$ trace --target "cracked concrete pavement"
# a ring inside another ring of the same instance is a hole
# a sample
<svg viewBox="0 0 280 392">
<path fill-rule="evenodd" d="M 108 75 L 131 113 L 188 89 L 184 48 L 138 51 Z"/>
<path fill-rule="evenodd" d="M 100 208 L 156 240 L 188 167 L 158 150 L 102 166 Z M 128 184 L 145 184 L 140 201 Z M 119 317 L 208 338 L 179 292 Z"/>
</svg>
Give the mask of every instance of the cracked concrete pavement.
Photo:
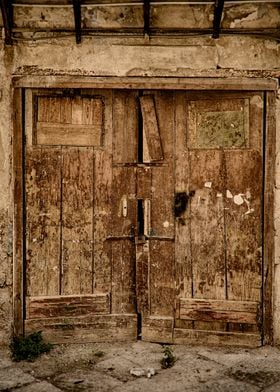
<svg viewBox="0 0 280 392">
<path fill-rule="evenodd" d="M 172 346 L 176 361 L 174 367 L 167 369 L 161 369 L 160 362 L 163 356 L 163 349 L 161 345 L 139 341 L 130 343 L 106 343 L 75 345 L 64 345 L 56 346 L 49 354 L 45 354 L 33 362 L 11 362 L 9 350 L 0 349 L 0 391 L 35 392 L 83 391 L 106 392 L 158 392 L 162 391 L 179 392 L 183 391 L 204 392 L 208 391 L 215 392 L 255 392 L 259 391 L 272 392 L 280 392 L 280 350 L 276 347 L 267 346 L 255 349 L 194 347 L 183 345 Z M 155 369 L 156 374 L 149 378 L 145 375 L 137 377 L 130 374 L 130 370 L 137 368 L 144 369 L 144 374 L 149 368 Z"/>
</svg>

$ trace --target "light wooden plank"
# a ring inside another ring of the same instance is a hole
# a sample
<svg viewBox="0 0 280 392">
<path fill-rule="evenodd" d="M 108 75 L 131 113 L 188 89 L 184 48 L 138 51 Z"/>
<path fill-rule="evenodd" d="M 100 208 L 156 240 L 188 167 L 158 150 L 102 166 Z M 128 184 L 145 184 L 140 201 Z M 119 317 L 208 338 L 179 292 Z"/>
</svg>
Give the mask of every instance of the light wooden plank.
<svg viewBox="0 0 280 392">
<path fill-rule="evenodd" d="M 160 129 L 158 123 L 157 116 L 154 99 L 152 95 L 146 95 L 139 98 L 140 100 L 141 109 L 143 121 L 143 133 L 145 133 L 145 140 L 147 144 L 148 150 L 149 161 L 151 162 L 156 161 L 160 161 L 164 159 L 161 140 Z"/>
<path fill-rule="evenodd" d="M 112 91 L 103 91 L 98 92 L 103 109 L 103 129 L 102 142 L 104 149 L 94 149 L 94 293 L 100 292 L 105 293 L 111 291 L 111 244 L 107 239 L 110 234 L 111 205 L 112 179 Z M 95 90 L 89 90 L 90 97 L 98 95 Z"/>
<path fill-rule="evenodd" d="M 102 121 L 98 121 L 93 125 L 57 124 L 45 123 L 41 122 L 36 124 L 37 144 L 42 145 L 48 145 L 53 146 L 62 145 L 85 146 L 101 146 L 102 128 Z"/>
<path fill-rule="evenodd" d="M 82 97 L 78 96 L 75 97 L 71 99 L 72 103 L 72 119 L 71 124 L 75 124 L 79 125 L 83 124 L 83 101 Z"/>
<path fill-rule="evenodd" d="M 113 95 L 113 163 L 132 163 L 137 162 L 138 149 L 137 145 L 138 137 L 138 125 L 139 119 L 138 98 L 136 92 L 130 91 L 115 91 Z"/>
<path fill-rule="evenodd" d="M 45 102 L 47 105 L 48 115 L 48 122 L 53 123 L 60 123 L 60 109 L 61 99 L 58 97 L 51 97 L 49 98 L 45 98 Z M 48 104 L 47 104 L 47 100 L 49 101 Z"/>
<path fill-rule="evenodd" d="M 98 314 L 110 314 L 110 309 L 109 294 L 93 294 L 95 295 L 64 296 L 26 297 L 26 319 L 37 319 L 55 317 L 64 317 Z"/>
<path fill-rule="evenodd" d="M 153 78 L 149 77 L 99 77 L 65 76 L 17 76 L 13 77 L 13 83 L 14 87 L 37 88 L 95 88 L 118 89 L 142 89 L 173 90 L 208 90 L 210 91 L 214 89 L 218 90 L 255 91 L 276 91 L 278 87 L 278 83 L 277 78 L 264 78 L 228 77 L 212 77 L 208 78 L 190 77 L 175 78 L 169 77 L 157 77 Z"/>
<path fill-rule="evenodd" d="M 112 186 L 111 205 L 110 234 L 112 237 L 119 236 L 132 236 L 137 227 L 136 188 L 136 169 L 133 167 L 114 167 L 113 170 Z"/>
<path fill-rule="evenodd" d="M 203 330 L 182 329 L 174 328 L 174 338 L 173 342 L 176 344 L 190 344 L 197 345 L 218 346 L 216 347 L 225 346 L 250 347 L 252 348 L 261 346 L 261 340 L 259 334 L 238 333 L 228 332 L 209 331 Z"/>
<path fill-rule="evenodd" d="M 150 199 L 151 197 L 152 177 L 151 179 L 152 169 L 149 167 L 137 167 L 136 177 L 137 181 L 137 198 L 142 200 L 146 199 Z"/>
<path fill-rule="evenodd" d="M 174 130 L 175 126 L 174 121 L 174 103 L 173 94 L 169 92 L 157 92 L 154 96 L 155 105 L 157 109 L 157 117 L 159 126 L 164 157 L 163 166 L 152 167 L 152 188 L 151 211 L 151 236 L 169 237 L 174 239 L 174 159 L 173 155 L 174 143 Z"/>
<path fill-rule="evenodd" d="M 64 97 L 62 98 L 61 99 L 61 124 L 71 124 L 72 120 L 72 101 L 70 97 Z M 42 119 L 42 121 L 39 117 L 38 120 L 40 122 L 49 122 L 46 120 Z M 40 99 L 40 98 L 41 97 L 37 98 Z"/>
<path fill-rule="evenodd" d="M 189 310 L 222 311 L 236 312 L 240 312 L 251 313 L 256 314 L 259 302 L 245 301 L 218 300 L 194 299 L 180 298 L 178 303 L 182 312 Z"/>
<path fill-rule="evenodd" d="M 109 241 L 108 241 L 111 211 L 111 191 L 112 181 L 111 156 L 110 152 L 103 150 L 95 150 L 94 153 L 94 240 L 94 292 L 107 292 L 111 291 L 111 265 L 110 252 L 111 247 Z"/>
<path fill-rule="evenodd" d="M 113 315 L 99 315 L 89 316 L 52 318 L 46 319 L 25 320 L 25 330 L 26 334 L 40 330 L 43 332 L 43 336 L 46 341 L 59 344 L 70 343 L 110 342 L 121 341 L 135 341 L 137 337 L 137 319 L 135 315 L 126 314 L 122 315 L 115 314 Z"/>
<path fill-rule="evenodd" d="M 266 130 L 265 153 L 265 173 L 264 196 L 264 217 L 263 258 L 263 269 L 264 273 L 263 290 L 263 305 L 264 317 L 263 322 L 264 344 L 271 344 L 273 340 L 272 306 L 273 288 L 272 284 L 274 275 L 273 272 L 273 267 L 275 247 L 274 240 L 274 187 L 275 165 L 276 125 L 276 95 L 272 92 L 268 92 L 266 98 Z"/>
<path fill-rule="evenodd" d="M 37 102 L 37 112 L 38 110 L 37 116 L 37 120 L 40 122 L 49 122 L 49 107 L 50 101 L 49 97 L 41 96 L 39 96 Z"/>
<path fill-rule="evenodd" d="M 59 294 L 60 288 L 60 253 L 61 249 L 60 242 L 61 182 L 61 150 L 58 148 L 47 149 L 37 148 L 27 148 L 26 155 L 26 274 L 27 294 L 32 296 L 41 295 L 55 295 Z"/>
<path fill-rule="evenodd" d="M 227 171 L 226 187 L 234 197 L 226 199 L 226 231 L 227 253 L 227 280 L 228 284 L 227 289 L 229 299 L 243 301 L 261 301 L 262 275 L 262 206 L 262 159 L 260 151 L 250 151 L 242 150 L 238 151 L 225 152 L 226 165 Z"/>
<path fill-rule="evenodd" d="M 62 177 L 63 181 L 62 192 L 62 248 L 62 273 L 61 294 L 88 294 L 92 293 L 93 287 L 93 196 L 94 192 L 93 165 L 93 150 L 89 148 L 79 149 L 63 148 L 63 158 Z"/>
<path fill-rule="evenodd" d="M 112 313 L 136 313 L 135 281 L 135 246 L 133 241 L 126 239 L 111 242 L 112 250 L 112 295 L 111 301 L 112 305 Z"/>
<path fill-rule="evenodd" d="M 198 321 L 208 321 L 206 322 L 215 321 L 248 324 L 257 324 L 257 303 L 251 303 L 236 301 L 221 301 L 191 300 L 181 299 L 179 307 L 179 316 L 181 319 Z"/>
<path fill-rule="evenodd" d="M 14 213 L 13 219 L 14 227 L 13 236 L 14 234 L 13 247 L 13 331 L 16 336 L 23 335 L 23 303 L 24 299 L 23 284 L 23 235 L 24 231 L 23 222 L 23 187 L 22 178 L 23 174 L 22 161 L 23 153 L 22 149 L 23 143 L 22 114 L 22 93 L 21 89 L 15 89 L 13 97 L 13 109 L 14 113 L 13 122 L 13 143 L 12 147 L 13 171 Z"/>
<path fill-rule="evenodd" d="M 150 303 L 151 315 L 158 316 L 173 316 L 175 302 L 174 299 L 175 292 L 174 291 L 174 241 L 156 240 L 151 240 L 149 245 L 150 249 Z"/>
<path fill-rule="evenodd" d="M 149 314 L 150 310 L 149 287 L 149 242 L 139 238 L 136 238 L 135 242 L 136 252 L 136 293 L 137 309 L 137 313 L 141 313 L 143 315 Z"/>
<path fill-rule="evenodd" d="M 191 243 L 191 251 L 193 274 L 193 298 L 224 299 L 226 294 L 225 287 L 226 283 L 225 276 L 225 254 L 224 231 L 224 204 L 222 191 L 224 174 L 223 172 L 222 153 L 218 150 L 192 150 L 190 153 L 189 176 L 189 189 L 194 192 L 193 196 L 190 201 L 190 221 Z"/>
<path fill-rule="evenodd" d="M 173 343 L 173 335 L 174 319 L 171 317 L 154 317 L 144 317 L 142 321 L 142 329 L 141 336 L 143 341 L 146 341 L 160 343 Z"/>
<path fill-rule="evenodd" d="M 176 295 L 180 297 L 192 297 L 192 266 L 191 249 L 189 216 L 190 212 L 189 204 L 175 220 L 175 267 L 176 289 Z M 189 154 L 187 146 L 187 119 L 186 110 L 187 106 L 185 94 L 177 92 L 175 95 L 175 194 L 185 192 L 188 196 L 190 191 L 188 182 L 189 174 Z"/>
</svg>

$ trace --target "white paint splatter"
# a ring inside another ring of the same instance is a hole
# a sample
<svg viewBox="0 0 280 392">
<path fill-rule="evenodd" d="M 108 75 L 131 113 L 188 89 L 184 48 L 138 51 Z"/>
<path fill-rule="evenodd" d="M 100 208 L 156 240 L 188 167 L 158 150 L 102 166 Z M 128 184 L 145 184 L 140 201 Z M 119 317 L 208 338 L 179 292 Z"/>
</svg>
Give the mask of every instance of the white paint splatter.
<svg viewBox="0 0 280 392">
<path fill-rule="evenodd" d="M 206 183 L 205 181 L 204 187 L 207 188 L 211 188 L 212 186 L 212 182 L 208 181 Z"/>
<path fill-rule="evenodd" d="M 233 198 L 234 203 L 238 205 L 242 205 L 244 202 L 244 198 L 243 200 L 242 194 L 237 194 L 239 195 L 235 195 Z"/>
<path fill-rule="evenodd" d="M 244 214 L 245 215 L 246 215 L 250 214 L 254 212 L 254 208 L 251 208 L 247 210 Z"/>
<path fill-rule="evenodd" d="M 163 222 L 163 226 L 164 228 L 168 228 L 170 224 L 168 223 L 170 222 L 167 221 Z"/>
<path fill-rule="evenodd" d="M 247 190 L 245 195 L 246 199 L 250 200 L 251 198 L 251 194 L 249 189 Z"/>
<path fill-rule="evenodd" d="M 231 199 L 232 197 L 233 199 L 233 196 L 231 192 L 229 191 L 231 190 L 227 190 L 226 193 L 226 197 Z"/>
<path fill-rule="evenodd" d="M 219 198 L 220 198 L 222 197 L 222 193 L 217 193 L 217 195 L 215 195 Z"/>
</svg>

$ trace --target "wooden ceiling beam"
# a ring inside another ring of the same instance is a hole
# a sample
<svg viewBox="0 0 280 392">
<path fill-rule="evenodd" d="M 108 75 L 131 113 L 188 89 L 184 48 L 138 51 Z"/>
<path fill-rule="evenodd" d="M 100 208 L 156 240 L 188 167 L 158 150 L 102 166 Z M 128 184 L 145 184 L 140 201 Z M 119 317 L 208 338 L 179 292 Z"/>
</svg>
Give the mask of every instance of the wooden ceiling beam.
<svg viewBox="0 0 280 392">
<path fill-rule="evenodd" d="M 150 34 L 150 0 L 144 0 L 143 8 L 144 12 L 144 34 L 145 36 L 149 36 Z"/>
<path fill-rule="evenodd" d="M 220 32 L 222 15 L 224 6 L 224 0 L 215 0 L 214 11 L 213 30 L 212 38 L 216 39 L 219 38 Z"/>
<path fill-rule="evenodd" d="M 74 18 L 76 37 L 76 43 L 79 44 L 81 43 L 81 37 L 82 33 L 81 24 L 81 0 L 73 0 L 73 6 Z"/>
<path fill-rule="evenodd" d="M 9 0 L 0 0 L 0 4 L 3 22 L 5 34 L 5 44 L 8 45 L 12 45 L 12 29 L 13 21 L 12 6 L 12 2 Z"/>
</svg>

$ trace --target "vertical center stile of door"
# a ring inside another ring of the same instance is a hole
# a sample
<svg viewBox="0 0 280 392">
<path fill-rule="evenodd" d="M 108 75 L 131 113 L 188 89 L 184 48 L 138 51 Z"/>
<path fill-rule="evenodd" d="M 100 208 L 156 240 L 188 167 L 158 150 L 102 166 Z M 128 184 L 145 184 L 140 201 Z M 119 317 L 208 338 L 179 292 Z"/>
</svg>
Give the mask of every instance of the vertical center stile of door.
<svg viewBox="0 0 280 392">
<path fill-rule="evenodd" d="M 221 176 L 222 174 L 223 192 L 223 226 L 224 230 L 223 230 L 224 252 L 224 265 L 225 285 L 225 299 L 228 300 L 228 275 L 227 254 L 227 214 L 225 206 L 226 197 L 227 181 L 227 166 L 225 152 L 224 148 L 221 148 L 221 155 L 222 171 Z"/>
</svg>

